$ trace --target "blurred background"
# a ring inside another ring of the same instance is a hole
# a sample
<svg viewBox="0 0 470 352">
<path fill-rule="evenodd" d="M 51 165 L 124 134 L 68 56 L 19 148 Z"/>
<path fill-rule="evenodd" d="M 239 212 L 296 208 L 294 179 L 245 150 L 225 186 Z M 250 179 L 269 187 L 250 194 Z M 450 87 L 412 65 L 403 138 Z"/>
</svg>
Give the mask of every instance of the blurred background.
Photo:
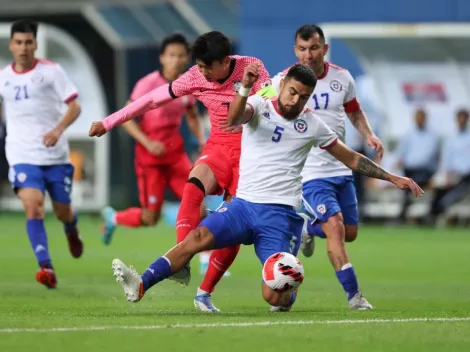
<svg viewBox="0 0 470 352">
<path fill-rule="evenodd" d="M 164 37 L 175 32 L 182 32 L 192 41 L 200 34 L 213 29 L 222 31 L 232 39 L 235 53 L 261 58 L 272 76 L 296 61 L 293 51 L 295 30 L 306 22 L 322 26 L 330 46 L 329 60 L 349 70 L 356 79 L 358 97 L 374 129 L 387 148 L 382 164 L 392 172 L 413 176 L 427 191 L 425 197 L 415 201 L 383 182 L 356 177 L 362 222 L 382 222 L 392 226 L 411 222 L 417 225 L 468 226 L 470 218 L 470 148 L 463 138 L 468 120 L 470 89 L 470 2 L 462 0 L 433 0 L 432 5 L 426 0 L 375 1 L 371 0 L 336 0 L 334 4 L 303 0 L 289 2 L 278 0 L 135 0 L 131 1 L 103 0 L 88 1 L 82 0 L 23 0 L 15 2 L 0 0 L 0 67 L 12 61 L 8 49 L 10 21 L 25 18 L 40 21 L 38 56 L 60 63 L 79 89 L 83 111 L 79 119 L 68 131 L 73 151 L 72 158 L 77 170 L 74 181 L 73 202 L 78 210 L 96 212 L 108 203 L 119 209 L 138 204 L 135 174 L 133 170 L 133 139 L 120 127 L 101 139 L 87 137 L 91 121 L 101 119 L 124 105 L 136 80 L 158 68 L 159 45 Z M 2 181 L 0 204 L 2 211 L 16 211 L 22 208 L 8 185 L 8 167 L 4 155 L 4 128 L 1 135 L 0 174 Z M 347 143 L 350 147 L 369 156 L 374 157 L 355 130 L 348 124 Z M 179 203 L 169 191 L 164 211 L 166 221 L 171 225 L 174 221 Z M 188 154 L 195 160 L 198 144 L 184 123 L 182 129 Z M 215 208 L 221 200 L 216 197 L 208 197 L 208 207 Z M 204 121 L 208 133 L 208 122 L 205 116 Z"/>
</svg>

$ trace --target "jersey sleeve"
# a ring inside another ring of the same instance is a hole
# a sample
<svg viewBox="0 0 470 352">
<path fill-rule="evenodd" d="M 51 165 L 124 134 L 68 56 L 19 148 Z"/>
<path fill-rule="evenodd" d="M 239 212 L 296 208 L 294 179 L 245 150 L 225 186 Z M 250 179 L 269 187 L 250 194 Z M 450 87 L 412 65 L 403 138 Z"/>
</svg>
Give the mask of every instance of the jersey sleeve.
<svg viewBox="0 0 470 352">
<path fill-rule="evenodd" d="M 63 102 L 67 104 L 74 100 L 78 97 L 78 91 L 65 72 L 61 66 L 57 64 L 54 68 L 54 75 L 53 86 L 55 91 Z"/>
<path fill-rule="evenodd" d="M 250 106 L 252 110 L 252 114 L 250 118 L 246 123 L 251 127 L 255 126 L 261 109 L 264 102 L 264 98 L 259 95 L 252 95 L 254 96 L 250 96 L 247 100 L 247 106 Z"/>
<path fill-rule="evenodd" d="M 314 146 L 319 147 L 322 149 L 326 149 L 333 146 L 337 143 L 338 139 L 336 133 L 321 120 L 314 116 L 314 120 L 316 125 L 314 139 Z"/>
<path fill-rule="evenodd" d="M 348 71 L 346 71 L 347 73 L 348 84 L 346 88 L 346 93 L 344 99 L 344 108 L 346 113 L 351 113 L 356 111 L 359 110 L 360 106 L 356 96 L 356 84 L 354 79 Z"/>
<path fill-rule="evenodd" d="M 282 73 L 279 73 L 273 77 L 272 80 L 272 85 L 273 87 L 276 91 L 278 94 L 280 91 L 280 83 L 282 79 L 281 74 Z"/>
<path fill-rule="evenodd" d="M 130 98 L 131 101 L 134 101 L 138 99 L 152 90 L 150 84 L 151 82 L 144 77 L 137 82 L 134 87 L 129 98 Z"/>
<path fill-rule="evenodd" d="M 195 90 L 196 83 L 201 80 L 196 75 L 194 67 L 186 72 L 174 81 L 170 83 L 169 90 L 170 95 L 175 99 L 183 96 L 192 94 Z"/>
</svg>

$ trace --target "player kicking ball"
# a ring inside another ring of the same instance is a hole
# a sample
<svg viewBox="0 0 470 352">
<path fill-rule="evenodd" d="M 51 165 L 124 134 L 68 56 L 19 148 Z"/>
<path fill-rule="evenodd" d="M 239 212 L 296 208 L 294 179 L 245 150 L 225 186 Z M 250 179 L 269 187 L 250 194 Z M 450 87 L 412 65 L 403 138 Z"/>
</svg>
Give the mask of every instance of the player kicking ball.
<svg viewBox="0 0 470 352">
<path fill-rule="evenodd" d="M 36 275 L 37 281 L 49 288 L 56 288 L 57 280 L 49 253 L 46 231 L 44 224 L 44 200 L 46 190 L 51 198 L 55 215 L 63 224 L 70 251 L 73 257 L 78 258 L 82 255 L 83 247 L 77 228 L 77 216 L 71 206 L 71 195 L 74 167 L 70 162 L 68 141 L 63 133 L 79 116 L 81 109 L 76 99 L 79 94 L 60 65 L 46 60 L 36 59 L 35 54 L 37 47 L 36 35 L 38 26 L 34 22 L 23 20 L 12 23 L 9 47 L 14 59 L 13 63 L 0 71 L 0 94 L 3 98 L 7 128 L 6 153 L 10 168 L 9 177 L 13 188 L 23 205 L 26 215 L 26 230 L 33 250 L 40 268 Z M 64 106 L 68 107 L 63 115 Z"/>
<path fill-rule="evenodd" d="M 229 204 L 208 216 L 180 243 L 150 265 L 148 269 L 140 276 L 133 267 L 127 267 L 119 258 L 112 261 L 113 274 L 121 284 L 129 302 L 138 302 L 150 288 L 183 268 L 194 255 L 202 251 L 241 244 L 254 244 L 256 254 L 262 264 L 272 255 L 278 252 L 287 252 L 297 255 L 304 219 L 294 211 L 301 204 L 301 171 L 312 146 L 323 148 L 350 167 L 368 176 L 389 181 L 401 189 L 410 189 L 416 197 L 424 193 L 412 179 L 391 175 L 367 158 L 347 148 L 330 128 L 305 107 L 316 85 L 316 76 L 308 66 L 294 65 L 282 81 L 279 99 L 268 99 L 257 95 L 248 97 L 258 77 L 259 69 L 258 64 L 250 64 L 244 71 L 242 86 L 230 106 L 227 120 L 221 127 L 245 124 L 242 135 L 242 146 L 240 162 L 240 178 L 236 196 Z M 263 283 L 262 294 L 265 301 L 277 310 L 289 310 L 296 299 L 296 292 L 276 292 Z"/>
</svg>

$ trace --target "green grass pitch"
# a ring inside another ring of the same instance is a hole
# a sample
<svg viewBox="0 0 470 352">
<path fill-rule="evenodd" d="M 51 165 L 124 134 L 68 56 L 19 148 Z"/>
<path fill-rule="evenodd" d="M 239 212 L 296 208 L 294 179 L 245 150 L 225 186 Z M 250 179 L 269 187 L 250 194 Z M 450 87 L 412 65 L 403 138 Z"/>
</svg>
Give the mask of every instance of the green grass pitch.
<svg viewBox="0 0 470 352">
<path fill-rule="evenodd" d="M 98 239 L 99 221 L 95 218 L 83 216 L 79 224 L 85 244 L 84 256 L 77 261 L 69 255 L 61 225 L 49 216 L 46 223 L 51 253 L 58 277 L 58 289 L 49 290 L 35 282 L 36 263 L 26 235 L 23 216 L 2 214 L 0 218 L 0 351 L 60 351 L 71 352 L 114 351 L 200 351 L 204 352 L 259 351 L 400 351 L 470 351 L 470 231 L 464 229 L 446 230 L 375 227 L 363 227 L 356 242 L 348 245 L 349 250 L 362 290 L 375 309 L 369 312 L 354 312 L 347 309 L 345 297 L 326 256 L 325 241 L 318 241 L 315 256 L 309 259 L 299 256 L 305 268 L 306 278 L 299 292 L 299 297 L 291 313 L 270 313 L 260 294 L 260 266 L 251 247 L 244 247 L 231 269 L 233 276 L 222 280 L 214 296 L 214 304 L 224 312 L 213 315 L 196 312 L 192 304 L 194 293 L 202 277 L 198 274 L 198 260 L 193 261 L 193 278 L 189 287 L 183 288 L 172 282 L 166 282 L 153 288 L 139 304 L 126 303 L 123 292 L 112 276 L 111 260 L 118 257 L 134 265 L 139 272 L 175 243 L 174 229 L 162 224 L 155 228 L 136 229 L 118 229 L 110 247 L 104 247 Z"/>
</svg>

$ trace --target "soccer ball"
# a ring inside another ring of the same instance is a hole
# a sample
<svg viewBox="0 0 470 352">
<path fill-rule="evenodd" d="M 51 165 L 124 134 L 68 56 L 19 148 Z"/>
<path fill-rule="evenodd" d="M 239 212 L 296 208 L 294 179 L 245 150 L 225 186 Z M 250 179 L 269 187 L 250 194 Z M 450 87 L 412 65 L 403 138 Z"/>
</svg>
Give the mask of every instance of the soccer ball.
<svg viewBox="0 0 470 352">
<path fill-rule="evenodd" d="M 267 286 L 279 293 L 291 291 L 297 289 L 303 281 L 304 277 L 304 269 L 299 259 L 287 252 L 279 252 L 270 256 L 263 265 L 262 274 L 263 279 Z"/>
</svg>

